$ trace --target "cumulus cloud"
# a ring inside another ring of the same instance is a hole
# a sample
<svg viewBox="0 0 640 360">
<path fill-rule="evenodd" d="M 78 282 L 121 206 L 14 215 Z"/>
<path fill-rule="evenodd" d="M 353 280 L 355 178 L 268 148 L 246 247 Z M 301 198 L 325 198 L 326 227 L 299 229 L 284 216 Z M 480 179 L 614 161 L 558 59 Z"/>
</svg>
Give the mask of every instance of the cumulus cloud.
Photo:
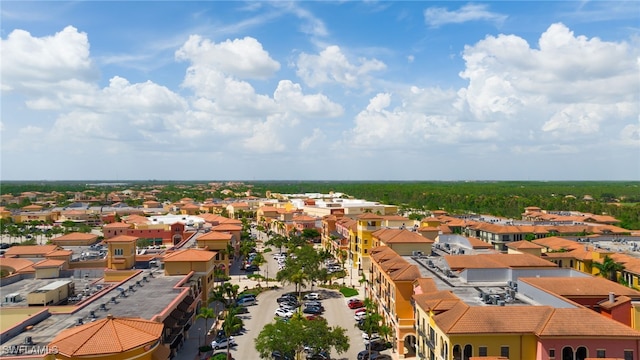
<svg viewBox="0 0 640 360">
<path fill-rule="evenodd" d="M 53 85 L 70 80 L 87 81 L 96 79 L 96 73 L 89 55 L 89 41 L 86 33 L 80 32 L 72 26 L 68 26 L 61 31 L 51 36 L 39 37 L 33 37 L 29 32 L 17 29 L 11 32 L 6 39 L 0 39 L 0 47 L 2 51 L 2 62 L 1 66 L 2 86 L 2 91 L 17 90 L 31 92 L 45 92 Z"/>
<path fill-rule="evenodd" d="M 188 60 L 195 64 L 201 66 L 218 70 L 226 74 L 245 79 L 249 78 L 258 79 L 264 79 L 270 77 L 280 69 L 280 64 L 271 58 L 268 53 L 256 39 L 251 37 L 246 37 L 242 39 L 227 40 L 220 43 L 215 43 L 209 40 L 193 34 L 180 49 L 176 51 L 176 59 L 181 60 Z"/>
<path fill-rule="evenodd" d="M 303 79 L 306 84 L 313 87 L 329 83 L 336 83 L 351 87 L 356 87 L 365 85 L 368 81 L 368 77 L 372 72 L 384 70 L 386 66 L 384 63 L 376 59 L 359 58 L 357 65 L 351 63 L 342 51 L 338 46 L 333 45 L 327 47 L 317 55 L 308 54 L 304 53 L 300 54 L 297 60 L 297 68 L 296 72 L 299 77 Z"/>
<path fill-rule="evenodd" d="M 431 7 L 424 10 L 425 23 L 431 27 L 439 27 L 448 24 L 457 24 L 472 21 L 485 21 L 494 23 L 497 25 L 501 25 L 507 18 L 507 16 L 489 11 L 487 5 L 479 4 L 468 4 L 461 7 L 460 9 L 452 11 L 442 7 Z"/>
</svg>

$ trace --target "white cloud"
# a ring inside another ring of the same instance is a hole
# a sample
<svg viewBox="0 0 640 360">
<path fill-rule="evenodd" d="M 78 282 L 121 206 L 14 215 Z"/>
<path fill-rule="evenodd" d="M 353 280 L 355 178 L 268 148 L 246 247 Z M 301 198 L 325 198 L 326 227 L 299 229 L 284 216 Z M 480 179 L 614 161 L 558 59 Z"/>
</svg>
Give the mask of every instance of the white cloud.
<svg viewBox="0 0 640 360">
<path fill-rule="evenodd" d="M 325 135 L 321 129 L 317 128 L 315 128 L 310 136 L 303 137 L 301 141 L 300 142 L 299 149 L 303 151 L 307 150 L 308 149 L 315 143 L 319 141 L 324 140 L 326 136 Z"/>
<path fill-rule="evenodd" d="M 2 91 L 13 90 L 47 92 L 50 86 L 65 81 L 73 80 L 84 81 L 95 79 L 95 73 L 89 54 L 89 45 L 87 34 L 80 32 L 70 25 L 54 35 L 38 38 L 23 30 L 13 30 L 6 39 L 0 39 L 0 47 L 2 51 L 2 61 L 1 65 Z"/>
<path fill-rule="evenodd" d="M 368 77 L 370 73 L 386 69 L 386 65 L 382 62 L 376 59 L 372 59 L 358 58 L 358 65 L 352 64 L 338 46 L 333 45 L 327 47 L 317 55 L 313 55 L 304 53 L 300 54 L 297 60 L 297 67 L 296 74 L 303 79 L 306 84 L 313 87 L 329 83 L 336 83 L 351 87 L 356 87 L 366 85 L 369 81 Z"/>
<path fill-rule="evenodd" d="M 640 121 L 636 124 L 630 124 L 625 126 L 620 132 L 620 138 L 622 145 L 630 147 L 640 148 Z"/>
<path fill-rule="evenodd" d="M 274 94 L 274 100 L 288 111 L 302 115 L 317 117 L 337 117 L 343 114 L 343 110 L 341 106 L 331 101 L 327 96 L 321 94 L 307 95 L 303 95 L 300 84 L 295 84 L 289 80 L 281 80 Z"/>
<path fill-rule="evenodd" d="M 507 16 L 489 11 L 487 5 L 477 4 L 468 4 L 461 7 L 460 9 L 452 11 L 442 7 L 432 7 L 428 8 L 424 11 L 425 23 L 431 27 L 437 27 L 448 24 L 457 24 L 472 21 L 486 21 L 494 23 L 499 26 L 507 19 Z"/>
<path fill-rule="evenodd" d="M 189 60 L 195 65 L 218 70 L 226 74 L 240 78 L 259 79 L 265 79 L 271 76 L 280 69 L 280 64 L 271 58 L 268 53 L 256 39 L 249 37 L 241 39 L 227 40 L 217 44 L 209 40 L 193 34 L 182 47 L 176 51 L 176 59 L 181 60 Z"/>
</svg>

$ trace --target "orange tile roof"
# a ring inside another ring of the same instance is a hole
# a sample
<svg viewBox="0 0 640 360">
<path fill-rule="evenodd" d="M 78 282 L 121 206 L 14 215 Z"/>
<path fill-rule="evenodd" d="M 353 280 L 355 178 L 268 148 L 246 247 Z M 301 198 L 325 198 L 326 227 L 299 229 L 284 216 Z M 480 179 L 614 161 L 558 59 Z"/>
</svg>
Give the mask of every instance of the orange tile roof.
<svg viewBox="0 0 640 360">
<path fill-rule="evenodd" d="M 121 242 L 133 242 L 138 240 L 139 238 L 134 236 L 122 235 L 118 235 L 118 236 L 108 239 L 107 239 L 103 241 L 104 243 Z"/>
<path fill-rule="evenodd" d="M 530 254 L 504 254 L 498 253 L 496 254 L 457 255 L 445 255 L 444 259 L 452 270 L 460 270 L 470 268 L 475 268 L 479 269 L 486 268 L 514 268 L 531 267 L 535 268 L 558 267 L 554 263 Z"/>
<path fill-rule="evenodd" d="M 547 238 L 542 238 L 534 240 L 532 242 L 539 245 L 549 249 L 558 250 L 564 248 L 568 250 L 584 246 L 575 241 L 566 239 L 561 237 L 545 237 Z"/>
<path fill-rule="evenodd" d="M 490 249 L 495 247 L 493 245 L 482 240 L 474 237 L 467 237 L 467 239 L 474 250 L 475 249 Z"/>
<path fill-rule="evenodd" d="M 518 279 L 524 282 L 536 287 L 552 293 L 566 297 L 589 296 L 601 296 L 606 297 L 611 291 L 617 295 L 626 295 L 640 300 L 640 292 L 638 291 L 601 277 L 589 276 L 587 277 L 523 277 Z"/>
<path fill-rule="evenodd" d="M 303 222 L 307 222 L 316 221 L 316 218 L 309 216 L 304 215 L 300 215 L 298 216 L 294 216 L 292 220 L 292 221 L 296 222 L 298 221 Z"/>
<path fill-rule="evenodd" d="M 373 220 L 380 220 L 384 219 L 380 216 L 372 213 L 364 213 L 357 216 L 357 219 L 362 220 L 370 219 Z"/>
<path fill-rule="evenodd" d="M 382 218 L 383 220 L 394 221 L 402 221 L 411 222 L 411 219 L 408 218 L 403 216 L 397 215 L 383 215 Z"/>
<path fill-rule="evenodd" d="M 34 264 L 33 265 L 34 269 L 43 268 L 49 268 L 62 266 L 65 262 L 64 260 L 48 259 L 47 259 Z"/>
<path fill-rule="evenodd" d="M 59 249 L 58 245 L 23 245 L 21 246 L 13 246 L 9 248 L 5 251 L 5 256 L 9 257 L 14 256 L 25 256 L 30 255 L 43 256 L 51 252 Z"/>
<path fill-rule="evenodd" d="M 53 238 L 52 237 L 52 241 L 62 240 L 67 241 L 81 241 L 96 240 L 98 236 L 90 233 L 73 232 L 68 234 Z"/>
<path fill-rule="evenodd" d="M 7 267 L 11 268 L 15 272 L 20 272 L 28 268 L 33 266 L 33 262 L 29 260 L 21 258 L 0 258 L 0 267 Z"/>
<path fill-rule="evenodd" d="M 63 356 L 70 357 L 90 356 L 122 353 L 157 341 L 162 335 L 164 324 L 136 318 L 116 318 L 108 317 L 87 324 L 64 330 L 57 335 L 48 345 L 50 348 L 55 347 Z"/>
<path fill-rule="evenodd" d="M 212 260 L 216 256 L 217 252 L 197 249 L 184 249 L 165 255 L 163 259 L 165 263 L 166 262 L 206 262 Z"/>
<path fill-rule="evenodd" d="M 418 294 L 427 293 L 433 292 L 438 290 L 437 286 L 433 278 L 426 278 L 422 277 L 417 279 L 414 282 L 414 293 Z"/>
<path fill-rule="evenodd" d="M 231 224 L 222 224 L 220 225 L 219 225 L 212 227 L 212 231 L 241 231 L 242 229 L 242 227 L 237 225 Z"/>
<path fill-rule="evenodd" d="M 48 257 L 67 256 L 74 254 L 72 250 L 67 250 L 59 249 L 61 250 L 56 250 L 46 254 L 45 256 Z"/>
<path fill-rule="evenodd" d="M 592 310 L 581 307 L 576 308 L 559 308 L 555 309 L 547 321 L 543 329 L 537 333 L 540 337 L 555 336 L 591 336 L 601 338 L 614 338 L 627 337 L 640 338 L 640 332 L 628 326 L 606 317 Z"/>
<path fill-rule="evenodd" d="M 476 306 L 468 308 L 460 315 L 448 330 L 448 334 L 494 334 L 507 333 L 511 334 L 518 333 L 536 333 L 542 330 L 551 313 L 553 312 L 553 308 L 548 306 L 527 306 L 495 307 Z"/>
<path fill-rule="evenodd" d="M 232 234 L 228 233 L 221 232 L 215 231 L 211 231 L 197 238 L 197 241 L 202 240 L 225 240 L 225 241 L 229 240 L 233 237 Z"/>
<path fill-rule="evenodd" d="M 509 243 L 506 245 L 507 247 L 515 250 L 526 249 L 541 249 L 544 247 L 542 246 L 529 241 L 523 240 L 521 241 L 517 241 Z"/>
<path fill-rule="evenodd" d="M 128 224 L 123 222 L 113 222 L 115 223 L 110 223 L 103 226 L 103 228 L 130 228 L 132 224 Z"/>
<path fill-rule="evenodd" d="M 633 300 L 629 297 L 625 296 L 618 296 L 616 297 L 615 297 L 613 302 L 609 301 L 609 299 L 604 300 L 599 302 L 598 305 L 602 308 L 607 309 L 609 310 L 621 305 L 624 304 L 631 302 Z"/>
</svg>

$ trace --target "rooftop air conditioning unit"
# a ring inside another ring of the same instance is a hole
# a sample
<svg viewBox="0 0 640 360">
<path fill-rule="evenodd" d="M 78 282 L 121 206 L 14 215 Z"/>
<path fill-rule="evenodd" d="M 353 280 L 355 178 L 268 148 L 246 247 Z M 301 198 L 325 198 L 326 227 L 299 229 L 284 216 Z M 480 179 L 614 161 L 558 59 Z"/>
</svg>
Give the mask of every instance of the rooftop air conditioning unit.
<svg viewBox="0 0 640 360">
<path fill-rule="evenodd" d="M 423 254 L 423 252 L 421 251 L 412 251 L 412 256 L 422 256 Z"/>
</svg>

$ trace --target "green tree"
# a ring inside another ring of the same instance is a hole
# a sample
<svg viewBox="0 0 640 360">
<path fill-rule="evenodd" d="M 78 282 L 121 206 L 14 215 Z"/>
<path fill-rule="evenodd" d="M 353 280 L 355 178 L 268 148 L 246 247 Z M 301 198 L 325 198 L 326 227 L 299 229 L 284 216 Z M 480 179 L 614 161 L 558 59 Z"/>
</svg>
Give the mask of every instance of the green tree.
<svg viewBox="0 0 640 360">
<path fill-rule="evenodd" d="M 197 319 L 201 318 L 205 320 L 205 324 L 204 335 L 205 343 L 207 343 L 208 339 L 208 334 L 210 329 L 208 321 L 210 319 L 215 319 L 217 315 L 216 314 L 214 309 L 207 307 L 201 307 L 198 314 L 197 313 L 196 319 Z M 199 344 L 200 347 L 203 344 Z"/>
<path fill-rule="evenodd" d="M 293 316 L 290 321 L 286 322 L 279 320 L 265 326 L 255 339 L 255 346 L 257 350 L 262 358 L 268 358 L 272 352 L 277 351 L 283 354 L 293 354 L 297 359 L 303 354 L 305 345 L 319 351 L 322 350 L 329 352 L 333 349 L 339 354 L 346 352 L 349 348 L 349 339 L 344 328 L 338 327 L 329 327 L 325 319 L 319 319 L 310 321 L 303 317 L 297 316 Z"/>
<path fill-rule="evenodd" d="M 233 307 L 228 308 L 225 314 L 225 319 L 222 325 L 222 328 L 226 337 L 229 337 L 236 333 L 242 329 L 244 325 L 242 319 L 238 315 L 238 308 L 235 306 L 231 306 Z M 227 346 L 227 358 L 230 358 L 230 346 Z"/>
<path fill-rule="evenodd" d="M 228 282 L 225 282 L 215 287 L 211 290 L 209 298 L 209 303 L 216 302 L 220 302 L 226 310 L 227 309 L 236 304 L 237 299 L 239 292 L 239 285 L 235 284 L 232 284 Z"/>
<path fill-rule="evenodd" d="M 366 333 L 369 339 L 375 333 L 380 334 L 381 330 L 381 322 L 383 319 L 381 315 L 376 312 L 375 305 L 371 299 L 365 297 L 364 301 L 365 309 L 365 316 L 360 327 L 362 331 Z M 371 347 L 369 347 L 369 358 L 371 355 Z M 358 324 L 355 325 L 358 326 Z"/>
<path fill-rule="evenodd" d="M 593 266 L 599 270 L 599 275 L 603 277 L 607 278 L 612 281 L 617 281 L 617 273 L 622 272 L 625 268 L 623 264 L 617 262 L 606 254 L 602 262 L 594 262 Z"/>
</svg>

